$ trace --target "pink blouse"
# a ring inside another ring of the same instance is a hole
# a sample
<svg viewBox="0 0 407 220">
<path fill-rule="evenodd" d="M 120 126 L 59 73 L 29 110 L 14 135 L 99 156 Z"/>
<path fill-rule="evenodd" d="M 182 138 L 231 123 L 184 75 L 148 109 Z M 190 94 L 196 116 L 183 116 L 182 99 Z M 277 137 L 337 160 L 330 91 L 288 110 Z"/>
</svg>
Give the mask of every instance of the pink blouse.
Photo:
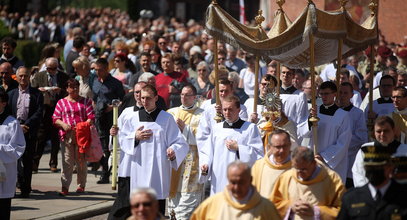
<svg viewBox="0 0 407 220">
<path fill-rule="evenodd" d="M 55 110 L 52 117 L 54 125 L 57 119 L 59 119 L 65 123 L 69 124 L 73 130 L 77 123 L 85 121 L 89 119 L 93 120 L 95 118 L 91 99 L 83 98 L 76 102 L 69 101 L 65 98 L 58 100 L 56 105 Z M 64 141 L 64 137 L 66 133 L 63 129 L 59 129 L 60 140 Z"/>
</svg>

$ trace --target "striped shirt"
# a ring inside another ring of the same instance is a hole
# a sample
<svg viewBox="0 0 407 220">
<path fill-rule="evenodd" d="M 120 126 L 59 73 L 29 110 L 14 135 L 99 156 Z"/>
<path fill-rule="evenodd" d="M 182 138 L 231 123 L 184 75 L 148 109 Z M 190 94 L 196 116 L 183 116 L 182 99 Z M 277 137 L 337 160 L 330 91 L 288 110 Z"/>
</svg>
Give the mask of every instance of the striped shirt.
<svg viewBox="0 0 407 220">
<path fill-rule="evenodd" d="M 69 101 L 65 98 L 58 100 L 52 119 L 54 123 L 59 119 L 65 123 L 69 124 L 73 130 L 75 126 L 76 128 L 76 123 L 83 122 L 89 119 L 93 120 L 95 118 L 91 99 L 83 98 L 76 102 Z M 59 130 L 60 139 L 63 140 L 66 133 L 63 129 Z"/>
</svg>

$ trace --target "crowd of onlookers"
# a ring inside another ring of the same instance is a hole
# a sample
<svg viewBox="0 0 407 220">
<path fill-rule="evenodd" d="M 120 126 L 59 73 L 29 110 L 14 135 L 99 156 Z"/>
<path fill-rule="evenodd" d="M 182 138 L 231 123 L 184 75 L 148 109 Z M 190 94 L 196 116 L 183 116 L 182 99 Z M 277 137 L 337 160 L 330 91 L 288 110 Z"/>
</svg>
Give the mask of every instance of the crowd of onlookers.
<svg viewBox="0 0 407 220">
<path fill-rule="evenodd" d="M 202 23 L 191 20 L 184 22 L 174 18 L 161 17 L 155 18 L 142 17 L 135 21 L 130 19 L 128 14 L 117 9 L 103 8 L 80 9 L 72 8 L 58 8 L 43 16 L 36 13 L 26 12 L 25 14 L 9 13 L 4 5 L 0 10 L 0 19 L 17 39 L 6 38 L 1 40 L 2 54 L 0 60 L 1 86 L 7 93 L 26 83 L 42 92 L 41 105 L 41 125 L 38 138 L 34 135 L 26 137 L 27 149 L 31 147 L 29 162 L 33 173 L 37 172 L 40 159 L 48 140 L 51 140 L 51 159 L 49 163 L 51 172 L 57 172 L 58 150 L 61 144 L 63 154 L 62 195 L 67 195 L 74 168 L 80 177 L 77 192 L 84 192 L 86 183 L 86 171 L 84 163 L 77 157 L 72 158 L 72 145 L 76 144 L 71 128 L 81 121 L 96 125 L 101 139 L 104 155 L 99 163 L 93 164 L 93 170 L 103 167 L 103 174 L 98 183 L 109 183 L 110 170 L 108 166 L 109 150 L 109 131 L 112 121 L 112 100 L 117 99 L 134 104 L 133 89 L 137 83 L 143 81 L 155 86 L 160 97 L 158 105 L 164 110 L 181 105 L 180 96 L 182 86 L 189 82 L 195 86 L 201 101 L 214 98 L 214 53 L 218 54 L 219 78 L 228 80 L 232 83 L 234 92 L 240 99 L 241 103 L 254 96 L 255 55 L 219 41 L 215 52 L 213 38 L 206 34 Z M 375 73 L 380 73 L 398 76 L 398 85 L 407 86 L 407 50 L 403 49 L 407 42 L 399 44 L 387 43 L 381 34 L 375 58 Z M 364 51 L 343 60 L 340 82 L 350 82 L 363 100 L 367 92 L 370 71 L 367 56 L 371 51 Z M 28 69 L 22 67 L 24 62 L 13 55 L 19 39 L 27 39 L 47 43 L 40 54 L 32 54 L 41 57 L 38 65 Z M 280 79 L 284 88 L 292 86 L 302 91 L 311 99 L 311 85 L 308 79 L 309 69 L 286 70 L 283 66 Z M 317 83 L 335 79 L 337 65 L 333 63 L 317 67 Z M 259 79 L 268 74 L 276 76 L 277 70 L 277 61 L 267 63 L 260 61 Z M 28 197 L 30 192 L 30 180 L 21 182 L 22 196 Z M 16 115 L 22 125 L 28 121 L 27 115 Z M 87 113 L 77 117 L 68 115 L 76 111 L 83 111 Z M 69 103 L 80 103 L 76 109 Z M 23 81 L 28 77 L 30 82 Z"/>
</svg>

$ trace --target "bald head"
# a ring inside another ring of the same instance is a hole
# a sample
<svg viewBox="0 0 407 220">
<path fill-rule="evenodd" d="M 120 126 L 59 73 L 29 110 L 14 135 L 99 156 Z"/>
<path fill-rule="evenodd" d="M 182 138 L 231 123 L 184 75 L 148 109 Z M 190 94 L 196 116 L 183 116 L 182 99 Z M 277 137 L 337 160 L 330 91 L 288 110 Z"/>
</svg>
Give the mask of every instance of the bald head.
<svg viewBox="0 0 407 220">
<path fill-rule="evenodd" d="M 237 160 L 229 164 L 227 170 L 227 174 L 228 182 L 227 188 L 235 199 L 239 200 L 243 200 L 247 195 L 251 187 L 252 178 L 249 165 L 241 161 Z"/>
</svg>

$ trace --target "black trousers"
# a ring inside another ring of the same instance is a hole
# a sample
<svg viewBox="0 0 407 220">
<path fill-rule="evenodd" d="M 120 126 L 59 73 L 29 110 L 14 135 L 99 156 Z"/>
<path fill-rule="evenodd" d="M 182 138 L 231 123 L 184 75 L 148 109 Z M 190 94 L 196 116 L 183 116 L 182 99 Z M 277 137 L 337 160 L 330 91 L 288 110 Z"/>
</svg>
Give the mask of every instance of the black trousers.
<svg viewBox="0 0 407 220">
<path fill-rule="evenodd" d="M 3 220 L 8 220 L 10 219 L 11 207 L 11 198 L 0 198 L 0 219 Z"/>
<path fill-rule="evenodd" d="M 49 163 L 49 167 L 57 167 L 58 163 L 58 154 L 60 146 L 60 142 L 58 136 L 58 129 L 53 125 L 52 120 L 52 116 L 55 108 L 48 105 L 44 105 L 44 115 L 40 129 L 38 135 L 38 143 L 34 155 L 34 169 L 38 168 L 40 160 L 43 154 L 46 143 L 49 139 L 51 142 L 51 155 Z"/>
<path fill-rule="evenodd" d="M 117 196 L 113 205 L 109 213 L 108 220 L 124 220 L 128 218 L 131 214 L 130 209 L 130 201 L 129 197 L 130 193 L 130 177 L 118 177 L 118 186 L 117 184 L 118 189 Z"/>
<path fill-rule="evenodd" d="M 28 133 L 26 133 L 25 136 L 26 143 L 26 147 L 23 155 L 19 158 L 17 164 L 18 176 L 18 181 L 20 188 L 22 194 L 29 194 L 31 191 L 32 174 L 33 162 L 33 156 L 35 149 L 36 137 L 29 137 L 32 136 Z"/>
<path fill-rule="evenodd" d="M 108 164 L 108 160 L 110 156 L 109 145 L 110 128 L 112 127 L 113 123 L 113 114 L 112 112 L 108 112 L 96 118 L 95 124 L 97 128 L 100 137 L 102 148 L 104 152 L 104 156 L 101 158 L 100 162 L 102 166 L 103 172 L 103 178 L 109 178 L 110 174 L 110 172 Z"/>
</svg>

